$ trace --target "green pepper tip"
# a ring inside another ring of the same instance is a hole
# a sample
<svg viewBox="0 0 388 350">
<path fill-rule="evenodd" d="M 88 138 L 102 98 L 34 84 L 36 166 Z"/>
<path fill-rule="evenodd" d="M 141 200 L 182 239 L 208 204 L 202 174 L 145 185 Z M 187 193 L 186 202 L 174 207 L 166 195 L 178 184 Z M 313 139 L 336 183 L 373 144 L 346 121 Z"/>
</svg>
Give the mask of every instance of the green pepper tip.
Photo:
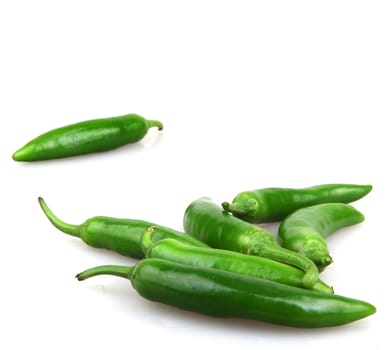
<svg viewBox="0 0 388 350">
<path fill-rule="evenodd" d="M 314 263 L 310 263 L 312 264 L 306 269 L 305 270 L 305 275 L 304 275 L 302 280 L 302 284 L 304 288 L 310 289 L 318 282 L 319 276 L 319 272 L 317 267 Z"/>
<path fill-rule="evenodd" d="M 325 267 L 326 266 L 330 265 L 333 261 L 332 257 L 330 255 L 326 255 L 323 259 L 322 257 L 322 263 Z"/>
<path fill-rule="evenodd" d="M 18 150 L 12 154 L 12 159 L 15 161 L 22 161 L 23 156 L 23 152 L 22 149 L 20 149 Z"/>
</svg>

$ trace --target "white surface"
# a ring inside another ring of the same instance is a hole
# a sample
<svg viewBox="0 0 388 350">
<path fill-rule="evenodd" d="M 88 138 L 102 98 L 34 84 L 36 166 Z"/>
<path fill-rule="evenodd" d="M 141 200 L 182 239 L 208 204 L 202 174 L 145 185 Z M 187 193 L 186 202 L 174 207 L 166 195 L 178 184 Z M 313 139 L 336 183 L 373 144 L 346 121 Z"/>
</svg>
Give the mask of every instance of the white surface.
<svg viewBox="0 0 388 350">
<path fill-rule="evenodd" d="M 325 349 L 351 344 L 370 349 L 386 349 L 387 299 L 386 280 L 387 214 L 386 127 L 388 82 L 387 5 L 385 1 L 274 1 L 270 2 L 248 1 L 65 1 L 8 1 L 0 4 L 1 53 L 0 58 L 0 114 L 2 118 L 0 153 L 2 213 L 1 232 L 1 349 L 44 348 L 66 349 L 81 348 L 97 349 L 144 348 L 195 349 L 199 347 L 224 349 L 251 348 Z M 36 197 L 43 196 L 53 211 L 66 221 L 80 223 L 93 215 L 138 218 L 181 229 L 184 209 L 195 198 L 206 194 L 217 201 L 230 200 L 239 191 L 271 186 L 302 187 L 333 182 L 372 184 L 374 191 L 354 205 L 366 215 L 366 222 L 330 236 L 329 243 L 335 262 L 321 277 L 333 285 L 337 293 L 366 300 L 377 306 L 377 314 L 345 327 L 314 330 L 301 330 L 237 320 L 218 320 L 147 302 L 136 294 L 126 281 L 112 277 L 99 277 L 79 284 L 73 276 L 86 268 L 100 264 L 133 262 L 109 252 L 93 249 L 53 228 L 39 208 Z M 11 154 L 30 139 L 50 129 L 87 119 L 119 115 L 131 112 L 163 121 L 166 129 L 160 134 L 153 130 L 141 143 L 102 154 L 31 164 L 13 163 Z"/>
</svg>

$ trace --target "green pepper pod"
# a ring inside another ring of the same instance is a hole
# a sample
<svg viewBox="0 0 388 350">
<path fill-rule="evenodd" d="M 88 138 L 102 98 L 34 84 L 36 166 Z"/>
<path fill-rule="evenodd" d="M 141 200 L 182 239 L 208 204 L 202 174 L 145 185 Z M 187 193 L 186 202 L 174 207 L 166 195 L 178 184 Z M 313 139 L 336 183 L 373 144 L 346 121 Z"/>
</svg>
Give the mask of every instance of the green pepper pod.
<svg viewBox="0 0 388 350">
<path fill-rule="evenodd" d="M 222 203 L 223 208 L 238 217 L 246 221 L 253 223 L 273 222 L 282 220 L 291 213 L 301 208 L 323 203 L 347 203 L 355 201 L 367 195 L 372 189 L 372 185 L 338 184 L 326 184 L 317 186 L 298 189 L 290 188 L 266 188 L 250 191 L 241 192 L 233 199 L 232 203 L 226 202 Z"/>
<path fill-rule="evenodd" d="M 39 198 L 39 203 L 44 213 L 54 226 L 63 232 L 82 239 L 87 244 L 96 248 L 104 248 L 119 253 L 119 254 L 135 258 L 143 258 L 144 254 L 141 245 L 141 237 L 144 231 L 151 226 L 155 226 L 157 224 L 141 220 L 115 218 L 100 216 L 93 217 L 78 225 L 69 224 L 64 222 L 55 215 L 48 207 L 43 198 Z M 187 244 L 207 247 L 206 244 L 188 235 L 160 225 L 156 239 L 167 238 L 172 238 Z"/>
<path fill-rule="evenodd" d="M 185 244 L 174 239 L 167 238 L 155 242 L 153 236 L 158 235 L 158 227 L 152 227 L 145 231 L 142 237 L 142 245 L 146 258 L 158 258 L 187 265 L 199 267 L 213 268 L 277 282 L 298 287 L 302 287 L 302 280 L 304 273 L 300 270 L 291 266 L 273 260 L 226 250 L 202 247 Z M 329 293 L 333 293 L 332 288 L 319 279 L 312 289 L 322 292 Z"/>
<path fill-rule="evenodd" d="M 77 275 L 78 280 L 83 280 L 98 275 L 113 275 L 125 278 L 130 280 L 134 289 L 143 297 L 149 300 L 170 305 L 182 309 L 222 318 L 245 318 L 293 327 L 313 328 L 343 325 L 363 318 L 373 314 L 376 310 L 374 306 L 366 302 L 332 294 L 318 292 L 285 285 L 275 282 L 215 269 L 190 266 L 160 259 L 143 259 L 135 266 L 101 266 L 89 269 Z"/>
<path fill-rule="evenodd" d="M 214 203 L 210 198 L 202 197 L 192 202 L 185 211 L 183 224 L 185 232 L 194 236 L 212 247 L 222 249 L 239 252 L 244 254 L 255 255 L 263 257 L 294 266 L 305 272 L 302 283 L 305 288 L 312 288 L 318 280 L 319 272 L 316 265 L 309 259 L 299 254 L 284 248 L 280 247 L 272 233 L 242 220 L 225 211 L 219 206 Z"/>
<path fill-rule="evenodd" d="M 140 141 L 146 134 L 149 128 L 156 127 L 161 131 L 163 127 L 161 122 L 154 120 L 147 120 L 140 116 L 135 114 L 128 114 L 123 116 L 90 120 L 85 121 L 54 129 L 39 136 L 30 141 L 24 146 L 15 152 L 12 157 L 16 161 L 36 161 L 67 157 L 90 153 L 106 151 L 131 143 Z"/>
<path fill-rule="evenodd" d="M 364 218 L 363 214 L 350 205 L 342 203 L 324 203 L 300 209 L 287 216 L 281 223 L 278 230 L 278 235 L 281 245 L 286 248 L 297 252 L 309 258 L 316 263 L 319 268 L 322 269 L 329 265 L 332 261 L 325 238 L 330 234 L 343 227 L 353 225 L 362 222 Z"/>
</svg>

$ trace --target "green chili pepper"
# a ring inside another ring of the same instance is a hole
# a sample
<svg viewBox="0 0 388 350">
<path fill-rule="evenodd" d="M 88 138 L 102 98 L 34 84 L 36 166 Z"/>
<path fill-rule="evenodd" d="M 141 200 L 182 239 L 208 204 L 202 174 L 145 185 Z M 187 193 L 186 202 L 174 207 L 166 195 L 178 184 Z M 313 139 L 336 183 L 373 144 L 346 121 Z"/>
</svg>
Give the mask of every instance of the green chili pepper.
<svg viewBox="0 0 388 350">
<path fill-rule="evenodd" d="M 303 272 L 297 268 L 269 259 L 225 250 L 195 246 L 189 245 L 170 238 L 162 239 L 156 242 L 153 237 L 155 235 L 160 236 L 158 227 L 151 227 L 142 235 L 142 246 L 146 258 L 159 258 L 191 266 L 213 268 L 269 280 L 298 287 L 302 287 Z M 322 292 L 329 293 L 333 293 L 332 288 L 319 279 L 312 289 Z"/>
<path fill-rule="evenodd" d="M 49 209 L 43 198 L 39 198 L 39 203 L 45 214 L 54 226 L 63 232 L 73 236 L 81 238 L 86 244 L 96 248 L 105 248 L 123 255 L 135 258 L 143 258 L 144 254 L 141 245 L 141 237 L 144 231 L 151 226 L 155 226 L 156 224 L 141 220 L 123 219 L 100 216 L 93 217 L 87 220 L 83 223 L 79 225 L 75 225 L 63 222 Z M 172 238 L 190 245 L 195 245 L 207 248 L 206 244 L 188 235 L 166 227 L 159 227 L 157 239 L 166 238 Z"/>
<path fill-rule="evenodd" d="M 311 259 L 321 269 L 329 265 L 332 261 L 325 238 L 331 233 L 343 227 L 359 223 L 364 220 L 364 215 L 348 204 L 340 203 L 324 203 L 300 209 L 287 216 L 281 223 L 278 230 L 278 236 L 283 247 L 297 252 Z"/>
<path fill-rule="evenodd" d="M 241 192 L 233 199 L 232 203 L 226 202 L 222 203 L 223 208 L 238 217 L 246 221 L 253 223 L 273 222 L 282 220 L 288 215 L 298 209 L 316 204 L 327 203 L 347 203 L 358 200 L 366 195 L 372 190 L 372 186 L 368 185 L 338 184 L 326 184 L 317 186 L 298 189 L 288 188 L 266 188 L 250 191 Z"/>
<path fill-rule="evenodd" d="M 318 280 L 319 272 L 316 265 L 309 259 L 299 254 L 279 246 L 274 235 L 266 230 L 241 220 L 226 212 L 219 206 L 214 203 L 210 198 L 202 197 L 192 202 L 185 211 L 184 218 L 184 229 L 186 233 L 194 236 L 212 247 L 234 251 L 250 255 L 255 255 L 274 260 L 297 267 L 305 272 L 302 283 L 305 288 L 312 288 Z"/>
<path fill-rule="evenodd" d="M 343 325 L 363 318 L 373 314 L 376 310 L 374 306 L 366 302 L 337 295 L 307 290 L 253 277 L 210 268 L 200 268 L 160 259 L 143 259 L 138 264 L 131 266 L 98 266 L 85 271 L 77 275 L 79 281 L 98 275 L 113 275 L 125 278 L 130 280 L 134 289 L 143 297 L 149 300 L 166 304 L 215 317 L 228 317 L 252 319 L 277 324 L 295 327 L 313 328 Z"/>
<path fill-rule="evenodd" d="M 124 116 L 89 120 L 66 126 L 49 131 L 35 138 L 13 154 L 14 161 L 33 161 L 53 159 L 109 150 L 131 143 L 141 140 L 146 134 L 149 128 L 156 127 L 161 131 L 163 127 L 161 122 L 154 120 L 147 120 L 140 116 L 135 114 L 122 115 Z"/>
</svg>

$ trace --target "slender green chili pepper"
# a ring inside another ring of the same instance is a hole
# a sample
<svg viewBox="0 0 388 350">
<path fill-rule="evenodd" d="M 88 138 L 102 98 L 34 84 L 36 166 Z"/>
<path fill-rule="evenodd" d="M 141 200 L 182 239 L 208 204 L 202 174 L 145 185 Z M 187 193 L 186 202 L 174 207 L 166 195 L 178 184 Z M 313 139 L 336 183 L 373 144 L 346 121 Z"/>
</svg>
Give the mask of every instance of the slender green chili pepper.
<svg viewBox="0 0 388 350">
<path fill-rule="evenodd" d="M 63 222 L 49 209 L 43 198 L 39 198 L 39 204 L 47 217 L 55 227 L 67 234 L 80 238 L 87 244 L 96 248 L 105 248 L 123 255 L 135 258 L 143 258 L 144 254 L 141 247 L 141 237 L 144 231 L 151 226 L 155 226 L 156 224 L 141 220 L 123 219 L 100 216 L 93 217 L 87 220 L 83 223 L 79 225 L 75 225 Z M 172 238 L 187 244 L 207 247 L 206 244 L 188 235 L 166 227 L 160 227 L 156 239 L 167 238 Z"/>
<path fill-rule="evenodd" d="M 363 318 L 373 314 L 376 310 L 374 306 L 366 302 L 337 295 L 313 291 L 285 285 L 275 282 L 215 269 L 194 267 L 165 260 L 152 258 L 143 260 L 132 266 L 100 266 L 89 269 L 75 276 L 81 281 L 97 275 L 113 275 L 129 279 L 134 289 L 143 297 L 150 300 L 215 317 L 227 318 L 227 317 L 251 319 L 293 327 L 313 328 L 343 325 Z"/>
<path fill-rule="evenodd" d="M 197 267 L 203 267 L 219 269 L 273 281 L 298 287 L 302 287 L 303 272 L 297 268 L 269 259 L 225 250 L 188 245 L 173 239 L 167 238 L 155 242 L 153 236 L 158 235 L 158 227 L 150 227 L 142 236 L 142 246 L 146 258 L 158 258 Z M 333 293 L 333 289 L 319 279 L 312 289 L 322 292 L 329 293 Z"/>
<path fill-rule="evenodd" d="M 33 139 L 13 154 L 14 161 L 33 161 L 53 159 L 109 150 L 131 143 L 141 140 L 146 134 L 149 128 L 156 127 L 161 131 L 163 127 L 161 122 L 154 120 L 147 120 L 140 116 L 135 114 L 122 115 L 124 116 L 89 120 L 51 130 Z"/>
<path fill-rule="evenodd" d="M 225 202 L 221 204 L 225 210 L 246 221 L 253 223 L 273 222 L 282 220 L 288 215 L 298 209 L 316 204 L 327 203 L 347 203 L 358 200 L 366 195 L 372 190 L 372 186 L 368 185 L 340 184 L 327 184 L 317 186 L 298 189 L 288 188 L 266 188 L 250 191 L 241 192 L 233 199 L 232 203 Z"/>
<path fill-rule="evenodd" d="M 364 218 L 363 214 L 348 204 L 340 203 L 324 203 L 300 209 L 287 216 L 281 223 L 278 230 L 278 235 L 281 245 L 286 248 L 297 252 L 311 259 L 321 269 L 329 265 L 332 261 L 325 238 L 330 234 L 343 227 L 356 224 L 362 222 Z"/>
<path fill-rule="evenodd" d="M 274 235 L 263 229 L 239 219 L 226 212 L 219 206 L 214 203 L 210 198 L 202 197 L 192 202 L 185 211 L 184 218 L 184 228 L 185 232 L 197 238 L 215 248 L 230 250 L 239 252 L 250 255 L 255 255 L 271 259 L 300 268 L 305 274 L 302 280 L 302 285 L 306 288 L 312 288 L 318 280 L 319 271 L 314 263 L 309 259 L 299 254 L 279 246 Z"/>
</svg>

